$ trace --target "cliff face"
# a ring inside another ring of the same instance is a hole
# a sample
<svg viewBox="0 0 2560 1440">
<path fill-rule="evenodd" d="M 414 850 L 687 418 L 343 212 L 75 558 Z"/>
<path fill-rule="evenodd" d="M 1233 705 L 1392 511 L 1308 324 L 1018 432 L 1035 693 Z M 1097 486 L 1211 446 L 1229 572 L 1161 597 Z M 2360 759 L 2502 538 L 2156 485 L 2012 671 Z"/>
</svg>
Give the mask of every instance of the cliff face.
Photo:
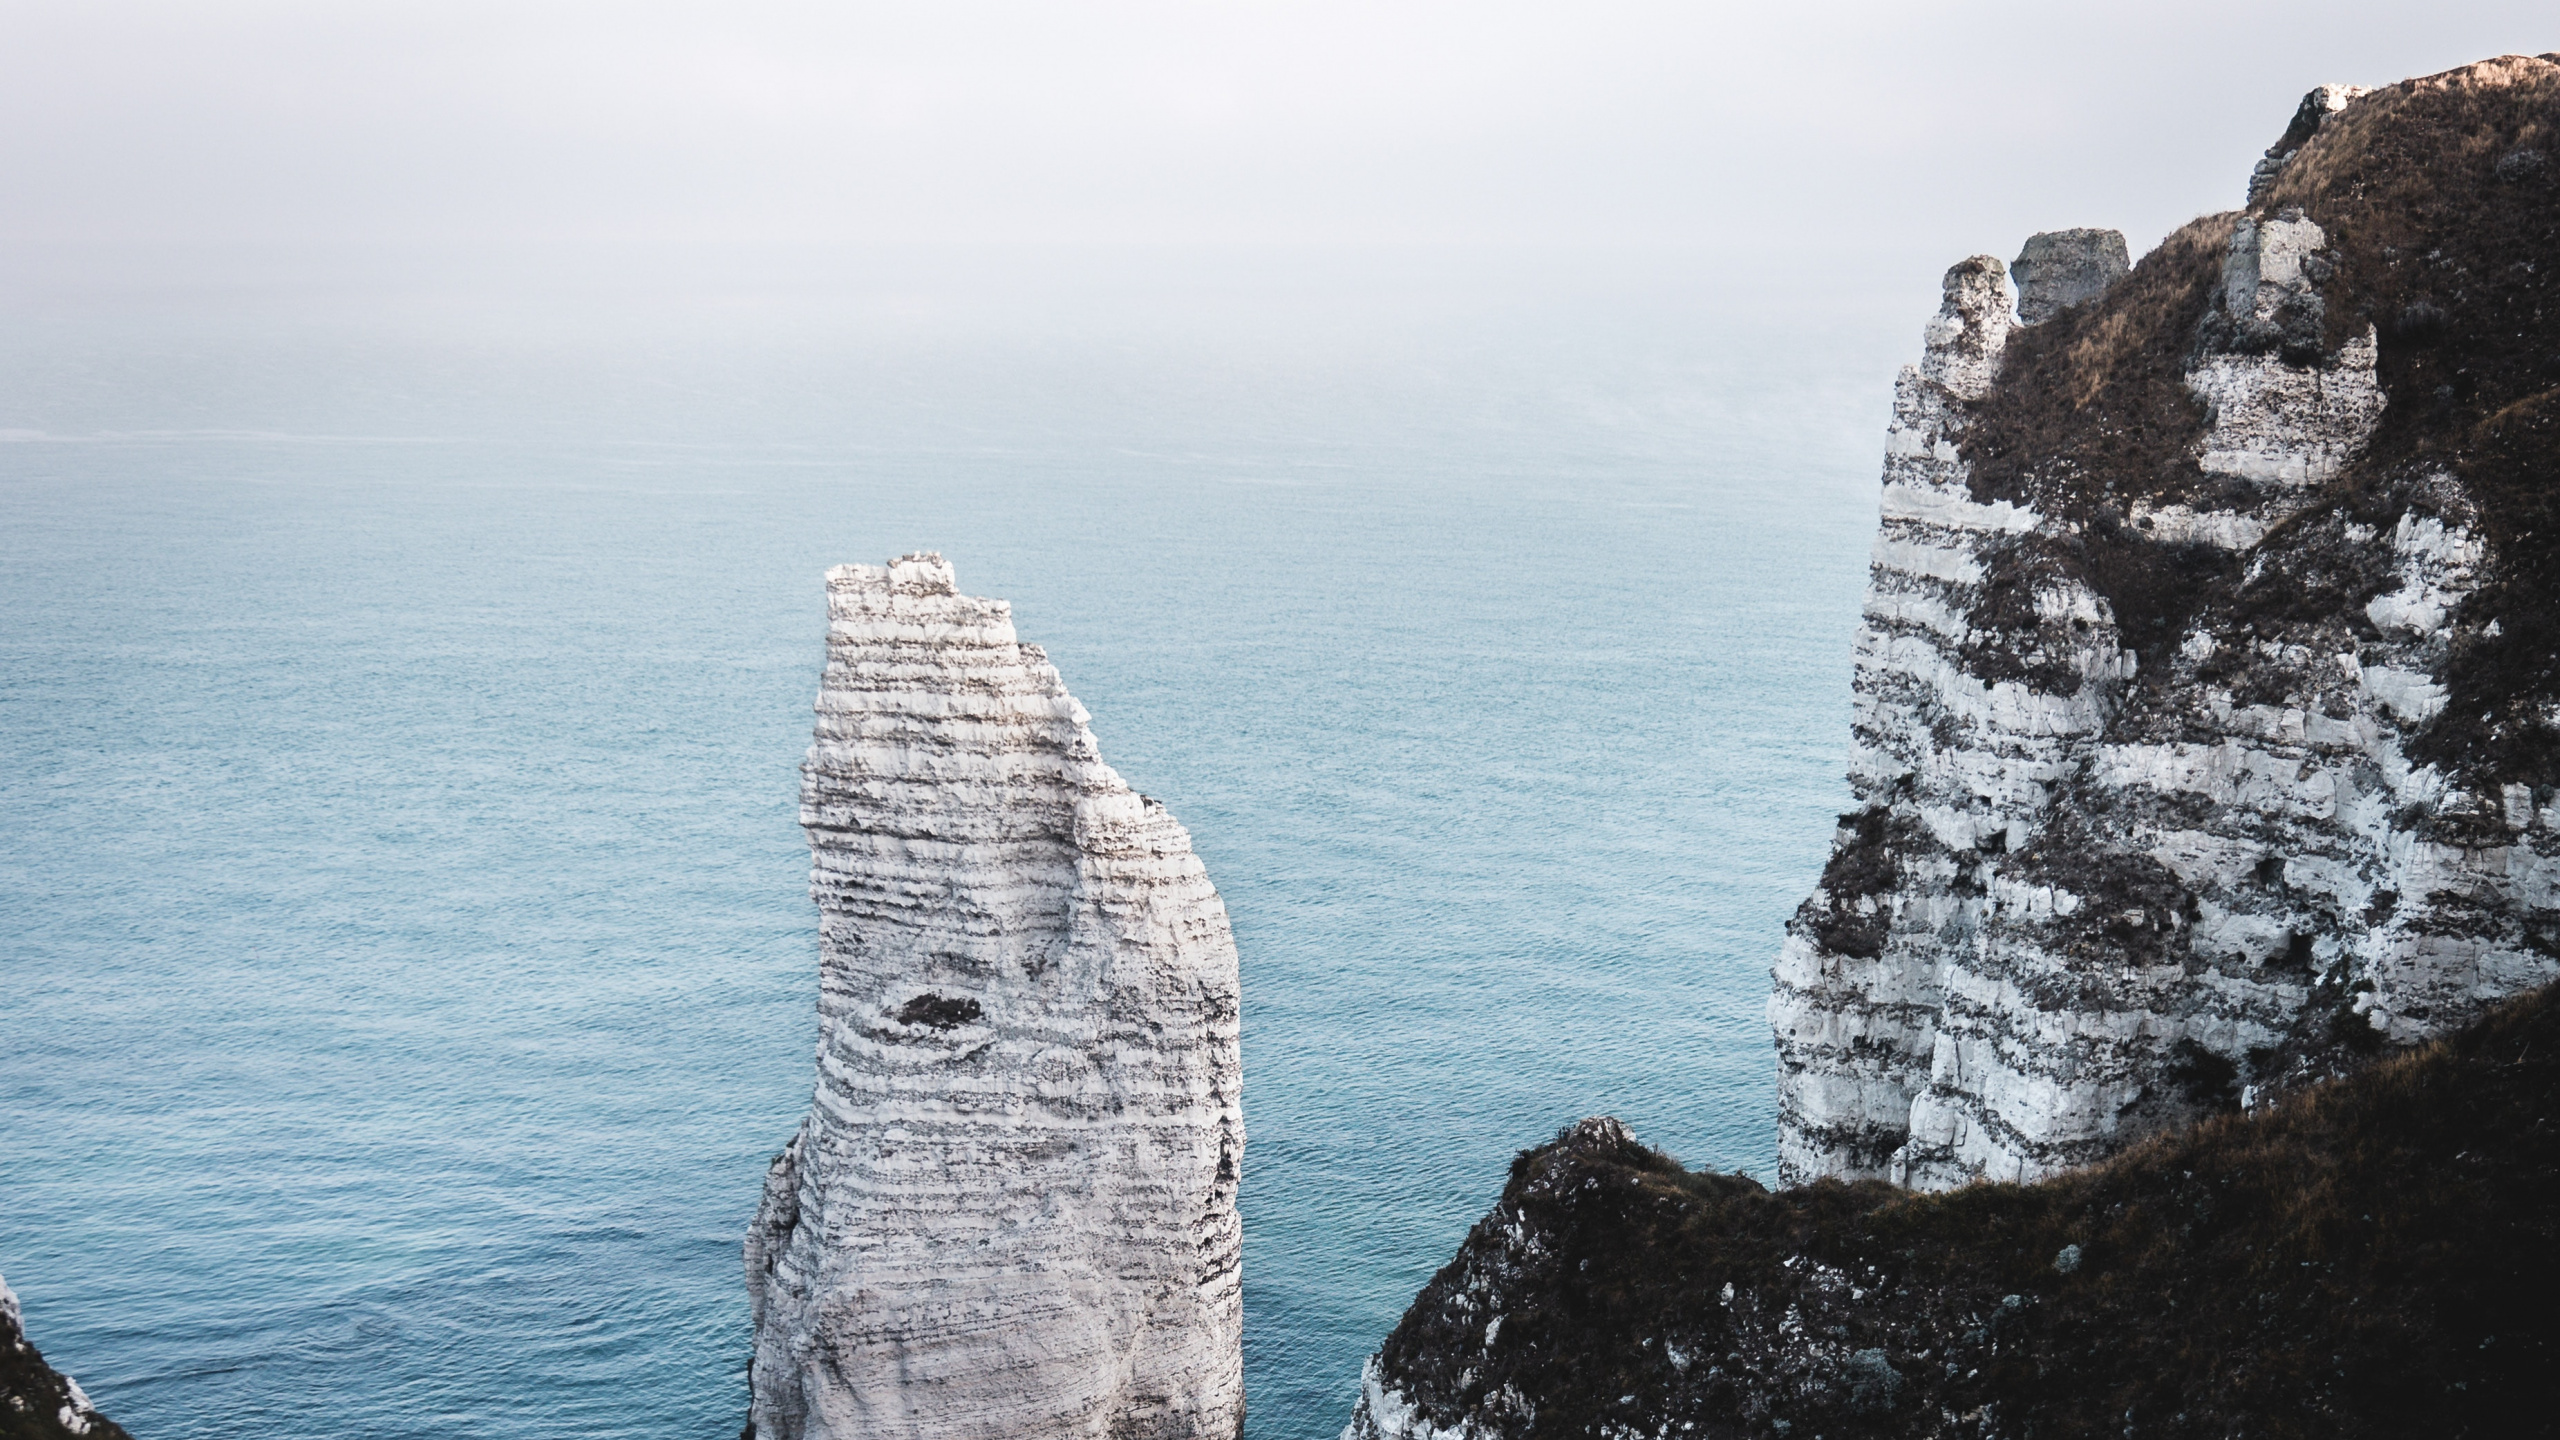
<svg viewBox="0 0 2560 1440">
<path fill-rule="evenodd" d="M 939 555 L 910 555 L 881 568 L 848 565 L 828 572 L 829 654 L 802 791 L 821 935 L 819 1073 L 809 1117 L 772 1166 L 744 1254 L 755 1329 L 752 1434 L 770 1440 L 834 1437 L 1233 1437 L 1241 1428 L 1238 975 L 1226 914 L 1181 825 L 1102 763 L 1082 710 L 1038 647 L 1017 643 L 1006 603 L 962 596 Z"/>
<path fill-rule="evenodd" d="M 0 1278 L 0 1440 L 131 1440 L 127 1431 L 95 1410 L 75 1380 L 52 1369 L 25 1335 L 19 1300 Z"/>
<path fill-rule="evenodd" d="M 2249 209 L 2194 222 L 2129 270 L 2107 232 L 2065 232 L 2028 241 L 2014 313 L 2000 263 L 1979 256 L 1952 269 L 1920 363 L 1899 379 L 1855 679 L 1853 793 L 1819 889 L 1793 920 L 1774 973 L 1783 1179 L 1879 1177 L 1922 1188 L 2036 1177 L 2103 1158 L 2142 1136 L 2340 1069 L 2360 1055 L 2434 1036 L 2560 971 L 2560 65 L 2510 57 L 2376 91 L 2315 90 L 2251 180 Z"/>
<path fill-rule="evenodd" d="M 2195 221 L 2133 266 L 2108 231 L 2037 235 L 2010 268 L 1978 256 L 1951 269 L 1919 363 L 1900 376 L 1855 676 L 1854 793 L 1818 890 L 1790 923 L 1773 988 L 1785 1189 L 1683 1169 L 1603 1119 L 1518 1159 L 1507 1189 L 1373 1357 L 1345 1440 L 1490 1440 L 1537 1436 L 2379 1436 L 2545 1433 L 2559 1329 L 2546 1302 L 2560 1259 L 2560 690 L 2560 56 L 2505 58 L 2376 91 L 2315 90 L 2251 178 L 2247 210 Z"/>
<path fill-rule="evenodd" d="M 2560 1332 L 2547 1298 L 2560 1270 L 2560 992 L 2545 988 L 2438 1042 L 2258 1109 L 2155 1138 L 2103 1165 L 2042 1182 L 1917 1195 L 1871 1179 L 1769 1192 L 1746 1177 L 1687 1172 L 1607 1120 L 1587 1121 L 1516 1161 L 1501 1201 L 1421 1294 L 1371 1364 L 1346 1440 L 1525 1440 L 1529 1437 L 2047 1437 L 2320 1440 L 2549 1435 Z"/>
</svg>

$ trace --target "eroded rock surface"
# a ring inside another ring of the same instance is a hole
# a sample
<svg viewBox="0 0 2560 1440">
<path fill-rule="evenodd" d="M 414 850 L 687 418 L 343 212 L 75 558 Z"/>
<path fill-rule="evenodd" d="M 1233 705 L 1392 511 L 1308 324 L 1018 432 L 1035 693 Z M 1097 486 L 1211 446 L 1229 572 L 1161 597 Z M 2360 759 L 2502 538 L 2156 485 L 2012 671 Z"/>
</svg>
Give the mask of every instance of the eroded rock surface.
<svg viewBox="0 0 2560 1440">
<path fill-rule="evenodd" d="M 944 560 L 927 554 L 828 572 L 828 659 L 802 797 L 821 921 L 818 1077 L 809 1116 L 772 1166 L 745 1254 L 755 1328 L 752 1432 L 765 1440 L 847 1440 L 856 1436 L 1233 1440 L 1243 1420 L 1237 1185 L 1242 1146 L 1236 955 L 1224 909 L 1180 824 L 1103 764 L 1080 707 L 1038 647 L 1017 642 L 1007 603 L 961 595 Z"/>
<path fill-rule="evenodd" d="M 1851 812 L 1777 962 L 1771 1012 L 1780 1058 L 1782 1180 L 1876 1177 L 1923 1188 L 2038 1177 L 2108 1156 L 2139 1137 L 2441 1032 L 2560 972 L 2560 505 L 2560 331 L 2560 186 L 2499 171 L 2560 129 L 2560 64 L 2509 57 L 2376 92 L 2314 91 L 2254 185 L 2250 211 L 2196 221 L 2099 293 L 2013 326 L 1997 261 L 1978 256 L 1952 269 L 1922 357 L 1899 381 L 1856 670 Z"/>
<path fill-rule="evenodd" d="M 2560 748 L 2560 293 L 2550 288 L 2560 236 L 2560 56 L 2507 57 L 2363 95 L 2316 91 L 2260 172 L 2248 214 L 2202 218 L 2095 292 L 2014 322 L 2002 266 L 1978 256 L 1951 269 L 1919 363 L 1899 378 L 1856 672 L 1852 812 L 1775 968 L 1785 1187 L 1684 1169 L 1608 1120 L 1588 1120 L 1516 1159 L 1501 1200 L 1418 1297 L 1369 1365 L 1345 1440 L 1528 1440 L 1528 1436 L 1865 1437 L 2498 1435 L 2544 1427 L 2560 1332 L 2542 1298 L 2560 1277 L 2559 1097 Z"/>
</svg>

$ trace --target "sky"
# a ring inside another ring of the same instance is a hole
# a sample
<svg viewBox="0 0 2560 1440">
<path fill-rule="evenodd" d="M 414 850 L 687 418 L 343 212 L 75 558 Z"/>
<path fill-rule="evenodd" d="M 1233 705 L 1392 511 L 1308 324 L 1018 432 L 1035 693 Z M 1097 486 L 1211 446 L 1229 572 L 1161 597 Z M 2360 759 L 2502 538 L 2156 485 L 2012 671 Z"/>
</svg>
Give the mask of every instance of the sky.
<svg viewBox="0 0 2560 1440">
<path fill-rule="evenodd" d="M 1384 0 L 661 4 L 647 3 L 8 0 L 0 18 L 0 289 L 70 278 L 109 289 L 195 276 L 389 275 L 426 264 L 497 277 L 610 256 L 687 256 L 666 273 L 788 252 L 811 274 L 869 247 L 1571 248 L 1669 253 L 1811 286 L 1840 266 L 1928 276 L 1976 249 L 2006 255 L 2031 230 L 2088 224 L 2123 228 L 2137 252 L 2192 215 L 2236 204 L 2250 163 L 2316 82 L 2385 82 L 2503 52 L 2560 49 L 2549 0 L 2299 3 L 1820 5 Z"/>
</svg>

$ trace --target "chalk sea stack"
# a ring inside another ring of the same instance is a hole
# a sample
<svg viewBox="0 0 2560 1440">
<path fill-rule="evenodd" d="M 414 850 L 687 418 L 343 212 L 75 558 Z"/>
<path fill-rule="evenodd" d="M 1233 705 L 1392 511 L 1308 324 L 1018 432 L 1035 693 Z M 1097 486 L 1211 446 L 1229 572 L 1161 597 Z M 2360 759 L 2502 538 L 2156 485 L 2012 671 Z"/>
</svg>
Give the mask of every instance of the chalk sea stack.
<svg viewBox="0 0 2560 1440">
<path fill-rule="evenodd" d="M 2559 1248 L 2548 1051 L 2560 957 L 2560 56 L 2507 57 L 2375 90 L 2315 89 L 2249 180 L 2246 209 L 2193 221 L 2128 268 L 2107 231 L 2061 231 L 2028 240 L 2017 269 L 1980 255 L 1950 269 L 1919 363 L 1899 377 L 1855 672 L 1851 811 L 1774 967 L 1782 1184 L 1686 1171 L 1599 1120 L 1522 1156 L 1505 1197 L 1372 1360 L 1350 1435 L 2374 1435 L 2494 1433 L 2554 1359 L 2546 1291 Z"/>
<path fill-rule="evenodd" d="M 1238 1179 L 1242 1156 L 1237 959 L 1225 911 L 1181 825 L 1103 764 L 1083 710 L 1038 647 L 1017 642 L 1007 603 L 962 595 L 938 554 L 828 572 L 828 656 L 801 803 L 820 918 L 818 1079 L 808 1117 L 771 1167 L 744 1252 L 755 1335 L 750 1433 L 764 1440 L 843 1440 L 863 1436 L 1234 1440 L 1243 1417 Z"/>
</svg>

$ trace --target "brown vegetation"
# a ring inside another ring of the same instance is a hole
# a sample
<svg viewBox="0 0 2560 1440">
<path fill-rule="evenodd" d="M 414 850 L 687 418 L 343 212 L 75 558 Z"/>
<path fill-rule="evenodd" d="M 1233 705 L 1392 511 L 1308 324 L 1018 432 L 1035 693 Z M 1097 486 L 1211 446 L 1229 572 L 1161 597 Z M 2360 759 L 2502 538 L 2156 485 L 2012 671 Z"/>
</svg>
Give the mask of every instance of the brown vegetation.
<svg viewBox="0 0 2560 1440">
<path fill-rule="evenodd" d="M 2338 536 L 2349 521 L 2387 530 L 2411 507 L 2474 527 L 2490 542 L 2489 578 L 2463 614 L 2447 676 L 2453 702 L 2415 746 L 2416 755 L 2476 780 L 2560 784 L 2560 290 L 2560 61 L 2513 55 L 2380 89 L 2326 120 L 2250 208 L 2262 218 L 2298 207 L 2327 234 L 2321 294 L 2327 352 L 2374 327 L 2387 409 L 2370 446 L 2317 503 L 2258 547 L 2255 579 L 2232 554 L 2155 542 L 2127 521 L 2134 501 L 2218 509 L 2248 499 L 2194 463 L 2207 416 L 2182 379 L 2202 343 L 2234 215 L 2206 216 L 2167 238 L 2107 295 L 2019 333 L 1963 444 L 1977 498 L 2024 502 L 2064 522 L 2064 534 L 2021 541 L 2011 591 L 1987 586 L 1970 655 L 1986 679 L 2025 678 L 2069 688 L 2068 677 L 2034 669 L 2036 619 L 2020 597 L 2048 578 L 2081 579 L 2107 599 L 2148 683 L 2165 677 L 2164 652 L 2191 626 L 2267 637 L 2316 624 L 2355 631 L 2363 602 L 2388 582 L 2387 555 L 2350 555 Z"/>
<path fill-rule="evenodd" d="M 2560 56 L 2509 56 L 2388 87 L 2348 107 L 2317 133 L 2266 193 L 2264 208 L 2299 205 L 2329 233 L 2337 270 L 2328 290 L 2330 344 L 2373 324 L 2381 336 L 2381 377 L 2391 403 L 2366 457 L 2343 482 L 2368 491 L 2421 472 L 2447 470 L 2459 481 L 2464 520 L 2489 537 L 2495 569 L 2452 660 L 2450 707 L 2419 745 L 2419 758 L 2525 783 L 2560 783 L 2560 519 L 2560 198 Z"/>
<path fill-rule="evenodd" d="M 1832 1181 L 1774 1194 L 1747 1177 L 1689 1172 L 1606 1125 L 1587 1124 L 1516 1160 L 1501 1203 L 1421 1296 L 1383 1348 L 1387 1374 L 1445 1425 L 1469 1414 L 1503 1436 L 1643 1434 L 1845 1436 L 2516 1437 L 2560 1429 L 2549 1376 L 2560 1371 L 2560 1077 L 2560 990 L 2518 999 L 2453 1037 L 2271 1105 L 2156 1138 L 2105 1164 L 2036 1185 L 1984 1184 L 1937 1196 Z"/>
</svg>

